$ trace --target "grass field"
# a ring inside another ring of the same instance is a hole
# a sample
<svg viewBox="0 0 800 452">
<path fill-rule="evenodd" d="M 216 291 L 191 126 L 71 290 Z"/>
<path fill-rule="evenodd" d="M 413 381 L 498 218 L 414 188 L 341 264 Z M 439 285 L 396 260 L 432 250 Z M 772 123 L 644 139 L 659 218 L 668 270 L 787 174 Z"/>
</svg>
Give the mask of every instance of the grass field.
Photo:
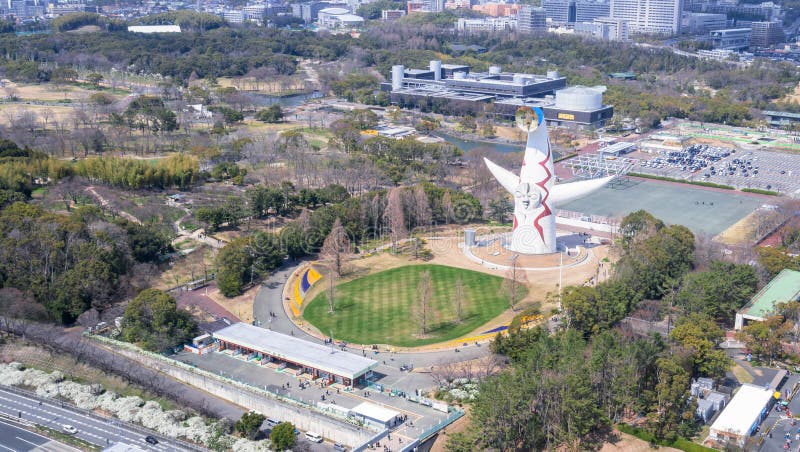
<svg viewBox="0 0 800 452">
<path fill-rule="evenodd" d="M 332 332 L 335 339 L 364 344 L 387 344 L 406 347 L 420 346 L 454 339 L 470 333 L 508 308 L 508 297 L 501 292 L 502 278 L 473 271 L 438 265 L 409 265 L 377 273 L 338 285 L 336 289 L 336 311 L 329 315 L 327 296 L 324 291 L 315 297 L 307 306 L 303 314 L 305 319 L 325 334 Z M 422 271 L 430 271 L 433 291 L 428 331 L 424 337 L 420 337 L 420 329 L 412 308 L 416 301 L 419 276 Z M 456 322 L 456 309 L 454 301 L 455 283 L 459 276 L 463 280 L 464 294 L 462 305 L 462 322 Z"/>
</svg>

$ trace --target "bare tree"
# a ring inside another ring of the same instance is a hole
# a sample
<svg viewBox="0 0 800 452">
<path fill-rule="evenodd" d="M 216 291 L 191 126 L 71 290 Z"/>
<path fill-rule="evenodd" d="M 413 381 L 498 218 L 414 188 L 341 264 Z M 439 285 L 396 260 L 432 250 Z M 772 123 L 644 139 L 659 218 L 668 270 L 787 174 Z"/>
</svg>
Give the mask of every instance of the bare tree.
<svg viewBox="0 0 800 452">
<path fill-rule="evenodd" d="M 445 223 L 449 224 L 453 220 L 454 212 L 451 196 L 449 191 L 445 191 L 445 192 L 442 198 L 442 210 L 444 217 Z"/>
<path fill-rule="evenodd" d="M 337 217 L 329 234 L 324 241 L 321 253 L 324 259 L 331 263 L 331 268 L 337 277 L 341 277 L 344 269 L 344 261 L 346 257 L 351 251 L 351 244 L 345 229 L 341 224 L 341 220 Z"/>
<path fill-rule="evenodd" d="M 396 187 L 389 191 L 387 198 L 387 204 L 384 213 L 385 220 L 388 224 L 391 234 L 392 244 L 395 248 L 398 241 L 406 235 L 405 216 L 403 206 L 402 188 Z"/>
<path fill-rule="evenodd" d="M 509 298 L 509 303 L 512 310 L 514 310 L 522 292 L 524 291 L 524 285 L 527 280 L 527 276 L 524 270 L 520 270 L 517 263 L 518 255 L 514 255 L 511 260 L 511 264 L 506 273 L 506 278 L 503 283 L 503 288 L 506 294 Z"/>
<path fill-rule="evenodd" d="M 419 281 L 417 285 L 417 300 L 412 313 L 420 329 L 420 336 L 423 337 L 427 334 L 431 307 L 430 305 L 432 296 L 432 285 L 430 273 L 429 271 L 422 271 L 419 276 Z"/>
<path fill-rule="evenodd" d="M 463 280 L 460 275 L 455 282 L 454 289 L 454 302 L 456 310 L 456 319 L 458 323 L 462 323 L 463 319 L 464 290 Z"/>
<path fill-rule="evenodd" d="M 414 216 L 415 222 L 418 227 L 431 225 L 432 215 L 429 199 L 422 185 L 420 184 L 414 189 L 412 199 Z"/>
<path fill-rule="evenodd" d="M 328 301 L 329 307 L 329 313 L 333 313 L 335 310 L 335 281 L 336 277 L 335 272 L 331 270 L 328 276 L 328 287 L 326 293 Z"/>
</svg>

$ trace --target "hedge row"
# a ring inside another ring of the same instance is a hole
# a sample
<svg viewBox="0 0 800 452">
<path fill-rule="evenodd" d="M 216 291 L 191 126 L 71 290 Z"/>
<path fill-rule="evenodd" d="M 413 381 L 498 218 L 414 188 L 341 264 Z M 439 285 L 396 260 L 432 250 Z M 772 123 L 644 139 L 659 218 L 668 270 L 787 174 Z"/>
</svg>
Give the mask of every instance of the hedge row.
<svg viewBox="0 0 800 452">
<path fill-rule="evenodd" d="M 728 190 L 735 190 L 735 187 L 727 185 L 712 183 L 713 182 L 693 181 L 688 180 L 672 178 L 663 176 L 659 176 L 641 173 L 629 173 L 626 175 L 637 177 L 664 181 L 688 184 L 707 187 L 723 189 Z"/>
</svg>

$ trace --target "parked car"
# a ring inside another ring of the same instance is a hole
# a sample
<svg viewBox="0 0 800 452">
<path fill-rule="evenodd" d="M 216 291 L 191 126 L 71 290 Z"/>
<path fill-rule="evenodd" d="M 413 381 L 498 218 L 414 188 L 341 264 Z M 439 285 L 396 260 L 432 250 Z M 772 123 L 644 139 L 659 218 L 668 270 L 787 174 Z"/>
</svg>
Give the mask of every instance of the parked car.
<svg viewBox="0 0 800 452">
<path fill-rule="evenodd" d="M 62 429 L 65 433 L 70 434 L 76 434 L 77 432 L 77 428 L 73 426 L 68 424 L 64 424 L 62 427 Z"/>
<path fill-rule="evenodd" d="M 318 434 L 313 432 L 306 432 L 305 435 L 308 440 L 312 442 L 318 443 L 322 443 L 323 442 L 323 438 Z"/>
<path fill-rule="evenodd" d="M 159 441 L 154 436 L 150 435 L 147 435 L 145 439 L 146 442 L 152 445 L 155 445 L 159 443 Z"/>
<path fill-rule="evenodd" d="M 267 425 L 271 428 L 273 428 L 279 424 L 281 422 L 272 418 L 267 418 L 266 421 Z"/>
<path fill-rule="evenodd" d="M 335 443 L 333 447 L 335 451 L 340 452 L 347 452 L 347 450 L 346 446 L 343 445 L 338 443 Z"/>
</svg>

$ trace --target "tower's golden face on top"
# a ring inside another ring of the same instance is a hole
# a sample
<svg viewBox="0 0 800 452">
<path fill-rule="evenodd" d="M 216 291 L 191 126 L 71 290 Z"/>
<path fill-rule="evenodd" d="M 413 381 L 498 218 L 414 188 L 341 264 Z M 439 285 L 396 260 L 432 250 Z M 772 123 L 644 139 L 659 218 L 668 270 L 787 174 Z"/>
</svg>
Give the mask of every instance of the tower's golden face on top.
<svg viewBox="0 0 800 452">
<path fill-rule="evenodd" d="M 538 115 L 541 115 L 541 110 L 537 108 L 536 110 L 526 106 L 518 109 L 516 113 L 516 123 L 518 128 L 527 133 L 536 129 L 540 125 L 542 118 Z"/>
</svg>

